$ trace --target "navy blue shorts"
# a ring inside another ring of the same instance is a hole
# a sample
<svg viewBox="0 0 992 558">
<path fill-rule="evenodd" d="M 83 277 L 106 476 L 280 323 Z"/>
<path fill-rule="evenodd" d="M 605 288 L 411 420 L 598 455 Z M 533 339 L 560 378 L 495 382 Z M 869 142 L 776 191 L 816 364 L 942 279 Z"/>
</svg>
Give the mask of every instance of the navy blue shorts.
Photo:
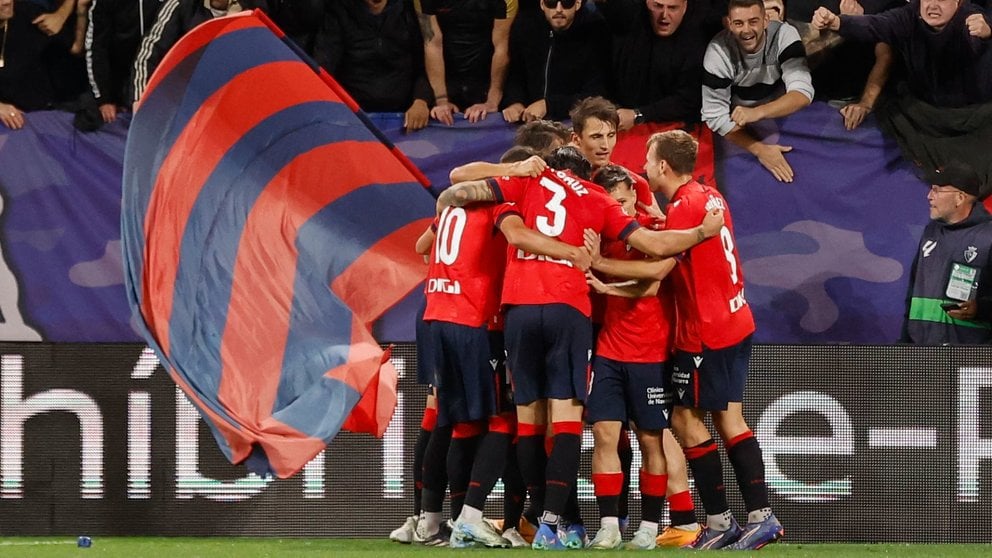
<svg viewBox="0 0 992 558">
<path fill-rule="evenodd" d="M 597 356 L 593 359 L 591 388 L 586 404 L 586 422 L 592 424 L 602 421 L 617 421 L 626 424 L 631 420 L 638 430 L 661 430 L 670 427 L 669 421 L 673 402 L 672 394 L 667 386 L 667 363 L 628 363 Z"/>
<path fill-rule="evenodd" d="M 743 398 L 751 350 L 751 335 L 737 344 L 726 348 L 715 350 L 704 349 L 701 353 L 690 353 L 676 350 L 670 384 L 674 393 L 676 405 L 712 411 L 726 410 L 729 402 L 742 402 Z"/>
<path fill-rule="evenodd" d="M 494 373 L 495 378 L 497 414 L 516 411 L 513 401 L 513 393 L 506 365 L 506 356 L 503 331 L 489 331 L 489 338 L 490 356 L 489 363 Z"/>
<path fill-rule="evenodd" d="M 507 363 L 513 384 L 515 404 L 522 405 L 545 399 L 577 399 L 584 402 L 587 391 L 587 380 L 592 341 L 590 319 L 574 308 L 565 304 L 511 306 L 507 309 L 505 319 L 505 340 L 507 351 Z"/>
<path fill-rule="evenodd" d="M 420 307 L 417 313 L 415 327 L 415 341 L 417 357 L 417 362 L 416 371 L 418 384 L 430 386 L 435 385 L 435 378 L 433 377 L 430 335 L 429 325 L 423 319 L 426 307 L 426 300 Z"/>
<path fill-rule="evenodd" d="M 476 328 L 447 322 L 429 321 L 428 326 L 431 345 L 429 351 L 432 356 L 432 375 L 436 380 L 438 413 L 437 426 L 444 426 L 455 423 L 481 420 L 495 414 L 497 409 L 496 400 L 497 384 L 490 360 L 489 333 L 485 326 Z"/>
</svg>

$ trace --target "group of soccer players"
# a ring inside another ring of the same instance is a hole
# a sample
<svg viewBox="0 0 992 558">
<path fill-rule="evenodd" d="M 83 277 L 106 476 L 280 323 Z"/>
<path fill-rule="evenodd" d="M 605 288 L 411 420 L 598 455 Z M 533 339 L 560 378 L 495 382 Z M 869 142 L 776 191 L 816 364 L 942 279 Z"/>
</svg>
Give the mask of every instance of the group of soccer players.
<svg viewBox="0 0 992 558">
<path fill-rule="evenodd" d="M 574 126 L 568 139 L 511 149 L 500 164 L 473 163 L 452 171 L 453 184 L 438 197 L 438 219 L 416 244 L 428 261 L 425 310 L 417 326 L 418 377 L 432 386 L 414 460 L 418 512 L 390 536 L 394 540 L 432 545 L 505 547 L 526 545 L 520 528 L 533 524 L 532 548 L 653 549 L 657 544 L 698 548 L 758 548 L 781 537 L 784 530 L 770 509 L 760 448 L 744 420 L 741 407 L 754 323 L 744 295 L 741 268 L 726 202 L 716 190 L 693 180 L 698 145 L 687 132 L 671 131 L 653 135 L 647 144 L 646 179 L 610 162 L 619 120 L 615 105 L 599 97 L 582 100 L 570 114 Z M 584 420 L 593 426 L 592 480 L 600 512 L 600 529 L 588 543 L 579 515 L 576 488 Z M 636 433 L 643 459 L 640 473 L 641 523 L 625 545 L 621 536 L 629 468 L 628 426 Z M 747 508 L 747 524 L 739 526 L 728 507 L 717 446 L 703 420 L 708 413 L 723 440 Z M 499 477 L 506 487 L 503 525 L 482 518 L 486 499 Z M 706 512 L 705 525 L 698 526 L 688 490 L 687 462 Z M 671 527 L 657 535 L 666 494 L 671 504 Z M 442 521 L 442 506 L 447 488 L 453 522 Z M 670 200 L 663 213 L 652 192 Z M 526 495 L 534 512 L 521 520 Z"/>
</svg>

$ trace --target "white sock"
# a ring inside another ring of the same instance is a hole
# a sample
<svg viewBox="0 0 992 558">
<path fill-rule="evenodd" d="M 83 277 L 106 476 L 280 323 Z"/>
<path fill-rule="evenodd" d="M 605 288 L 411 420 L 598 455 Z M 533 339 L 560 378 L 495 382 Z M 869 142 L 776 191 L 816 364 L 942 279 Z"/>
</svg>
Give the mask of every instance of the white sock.
<svg viewBox="0 0 992 558">
<path fill-rule="evenodd" d="M 772 511 L 770 507 L 765 507 L 767 508 L 763 508 L 749 512 L 748 517 L 748 523 L 759 523 L 767 519 L 772 515 Z"/>
<path fill-rule="evenodd" d="M 695 522 L 690 524 L 676 525 L 671 526 L 676 529 L 687 531 L 694 531 L 698 530 L 701 526 Z"/>
<path fill-rule="evenodd" d="M 656 536 L 658 531 L 658 523 L 654 522 L 644 521 L 642 520 L 638 529 L 638 531 L 642 531 L 647 530 L 651 532 Z"/>
<path fill-rule="evenodd" d="M 423 520 L 427 526 L 422 530 L 432 535 L 439 531 L 439 526 L 442 520 L 442 512 L 424 512 L 424 516 Z"/>
<path fill-rule="evenodd" d="M 729 510 L 715 515 L 707 515 L 707 527 L 716 531 L 726 531 L 730 528 L 733 518 L 732 512 Z"/>
<path fill-rule="evenodd" d="M 606 527 L 611 526 L 619 529 L 619 521 L 618 517 L 614 516 L 608 516 L 600 518 L 600 523 L 601 527 Z"/>
<path fill-rule="evenodd" d="M 463 507 L 458 520 L 467 523 L 477 523 L 482 521 L 483 511 L 468 505 L 463 505 Z"/>
</svg>

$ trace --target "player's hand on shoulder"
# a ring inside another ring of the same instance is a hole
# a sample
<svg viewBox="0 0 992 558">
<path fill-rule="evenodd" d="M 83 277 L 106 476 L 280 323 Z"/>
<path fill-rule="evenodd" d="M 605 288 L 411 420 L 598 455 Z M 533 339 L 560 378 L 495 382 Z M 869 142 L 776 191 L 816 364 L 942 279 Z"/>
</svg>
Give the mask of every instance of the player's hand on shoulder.
<svg viewBox="0 0 992 558">
<path fill-rule="evenodd" d="M 722 209 L 716 208 L 707 212 L 701 224 L 704 237 L 706 238 L 710 238 L 718 234 L 725 224 L 724 213 Z"/>
<path fill-rule="evenodd" d="M 534 155 L 523 161 L 516 162 L 511 165 L 509 176 L 526 177 L 538 177 L 547 167 L 547 163 L 540 156 Z"/>
</svg>

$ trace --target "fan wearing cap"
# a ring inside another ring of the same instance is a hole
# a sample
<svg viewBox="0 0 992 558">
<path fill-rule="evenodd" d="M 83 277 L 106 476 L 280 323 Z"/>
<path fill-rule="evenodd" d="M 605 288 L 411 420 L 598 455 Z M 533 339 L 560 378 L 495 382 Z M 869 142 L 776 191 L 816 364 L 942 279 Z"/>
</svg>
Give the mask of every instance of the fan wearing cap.
<svg viewBox="0 0 992 558">
<path fill-rule="evenodd" d="M 926 178 L 931 185 L 927 196 L 931 220 L 924 230 L 911 274 L 902 341 L 919 344 L 986 344 L 992 342 L 992 289 L 987 285 L 992 279 L 992 216 L 979 201 L 980 181 L 975 171 L 964 164 L 954 162 L 927 173 Z"/>
</svg>

